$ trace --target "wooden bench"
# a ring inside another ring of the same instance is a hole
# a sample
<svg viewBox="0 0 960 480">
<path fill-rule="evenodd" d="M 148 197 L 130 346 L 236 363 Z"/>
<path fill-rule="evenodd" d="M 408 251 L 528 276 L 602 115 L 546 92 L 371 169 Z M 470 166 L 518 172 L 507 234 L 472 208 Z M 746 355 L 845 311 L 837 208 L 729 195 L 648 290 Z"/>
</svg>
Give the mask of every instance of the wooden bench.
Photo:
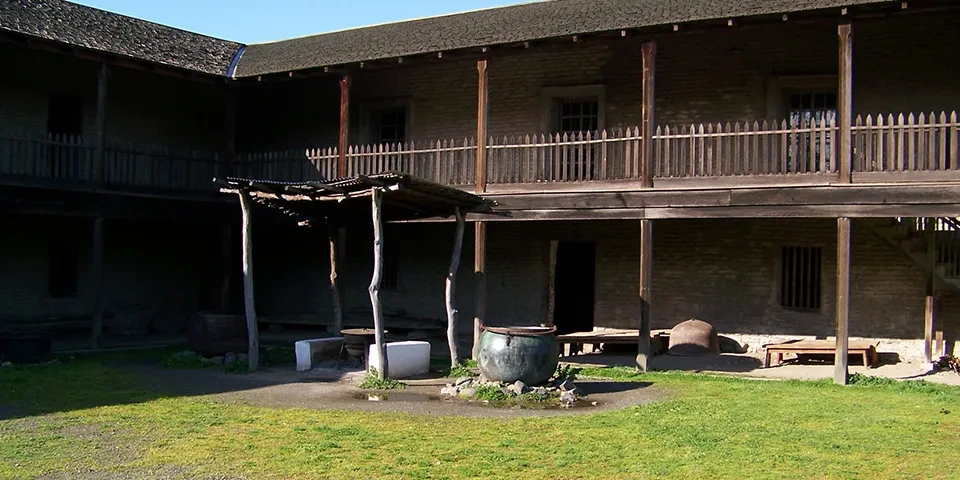
<svg viewBox="0 0 960 480">
<path fill-rule="evenodd" d="M 790 353 L 799 355 L 808 354 L 815 354 L 836 355 L 836 340 L 792 340 L 786 342 L 764 345 L 765 352 L 764 368 L 770 367 L 772 356 L 776 355 L 776 365 L 783 363 L 783 355 Z M 864 366 L 869 368 L 877 365 L 878 357 L 875 345 L 867 341 L 850 341 L 848 345 L 848 354 L 862 355 Z"/>
</svg>

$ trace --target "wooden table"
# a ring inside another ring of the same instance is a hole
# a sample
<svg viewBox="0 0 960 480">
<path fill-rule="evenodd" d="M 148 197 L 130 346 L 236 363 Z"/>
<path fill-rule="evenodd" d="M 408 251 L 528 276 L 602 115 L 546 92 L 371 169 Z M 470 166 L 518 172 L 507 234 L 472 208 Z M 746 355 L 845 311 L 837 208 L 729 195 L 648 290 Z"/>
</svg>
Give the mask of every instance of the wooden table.
<svg viewBox="0 0 960 480">
<path fill-rule="evenodd" d="M 621 329 L 609 329 L 596 331 L 569 333 L 571 334 L 558 335 L 557 339 L 560 346 L 561 355 L 572 355 L 580 351 L 585 344 L 593 345 L 604 344 L 637 344 L 639 340 L 639 330 Z M 565 345 L 570 345 L 569 353 L 566 353 Z"/>
<path fill-rule="evenodd" d="M 764 367 L 770 367 L 772 355 L 777 356 L 776 365 L 783 363 L 783 355 L 788 353 L 797 354 L 819 354 L 836 355 L 836 340 L 792 340 L 786 342 L 764 345 L 765 353 Z M 878 357 L 875 346 L 868 341 L 849 341 L 848 348 L 849 354 L 857 354 L 862 355 L 864 365 L 869 368 L 877 365 Z"/>
</svg>

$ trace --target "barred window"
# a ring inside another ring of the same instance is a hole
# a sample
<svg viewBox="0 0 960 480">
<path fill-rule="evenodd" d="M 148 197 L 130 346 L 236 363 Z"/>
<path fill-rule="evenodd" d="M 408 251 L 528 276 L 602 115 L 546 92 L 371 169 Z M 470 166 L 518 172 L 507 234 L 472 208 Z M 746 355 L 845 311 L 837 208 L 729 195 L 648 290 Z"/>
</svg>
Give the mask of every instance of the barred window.
<svg viewBox="0 0 960 480">
<path fill-rule="evenodd" d="M 783 246 L 781 250 L 781 258 L 779 300 L 781 306 L 787 308 L 818 310 L 821 306 L 821 297 L 822 247 Z"/>
</svg>

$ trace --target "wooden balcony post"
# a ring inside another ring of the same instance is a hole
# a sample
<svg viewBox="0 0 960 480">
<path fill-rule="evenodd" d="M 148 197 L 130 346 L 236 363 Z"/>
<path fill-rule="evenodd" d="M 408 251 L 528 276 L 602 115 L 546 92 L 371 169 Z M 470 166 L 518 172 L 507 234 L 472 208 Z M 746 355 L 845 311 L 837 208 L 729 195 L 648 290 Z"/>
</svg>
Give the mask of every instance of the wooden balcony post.
<svg viewBox="0 0 960 480">
<path fill-rule="evenodd" d="M 654 158 L 653 151 L 654 144 L 653 139 L 655 120 L 655 68 L 656 44 L 653 40 L 645 42 L 642 46 L 642 114 L 641 118 L 642 138 L 641 164 L 640 169 L 642 187 L 647 188 L 653 187 Z"/>
<path fill-rule="evenodd" d="M 342 178 L 347 176 L 347 154 L 349 138 L 349 109 L 350 87 L 350 76 L 344 75 L 339 82 L 340 90 L 340 107 L 338 152 L 337 167 L 337 177 Z"/>
<path fill-rule="evenodd" d="M 105 182 L 105 157 L 106 153 L 105 149 L 106 125 L 106 102 L 108 89 L 109 71 L 109 66 L 105 63 L 101 63 L 98 71 L 97 82 L 96 126 L 96 148 L 94 162 L 94 181 L 101 185 Z"/>
<path fill-rule="evenodd" d="M 641 227 L 640 236 L 640 264 L 639 287 L 640 313 L 638 350 L 636 361 L 638 370 L 642 372 L 648 372 L 648 362 L 650 355 L 650 316 L 653 251 L 653 222 L 648 219 L 644 219 L 639 222 Z"/>
<path fill-rule="evenodd" d="M 838 153 L 837 157 L 838 163 L 839 179 L 840 183 L 850 183 L 852 178 L 852 119 L 853 61 L 853 28 L 851 23 L 843 23 L 838 26 L 839 44 L 839 79 L 837 102 L 837 111 L 839 130 Z"/>
<path fill-rule="evenodd" d="M 91 313 L 92 321 L 91 344 L 93 349 L 102 349 L 103 311 L 103 269 L 104 247 L 104 223 L 105 221 L 103 217 L 97 217 L 94 221 L 93 227 L 92 250 L 91 287 Z"/>
<path fill-rule="evenodd" d="M 220 176 L 228 176 L 232 174 L 236 157 L 235 135 L 236 113 L 236 98 L 235 91 L 231 88 L 227 88 L 225 98 L 224 115 L 224 157 L 219 165 L 217 174 Z"/>
<path fill-rule="evenodd" d="M 936 234 L 937 218 L 928 218 L 926 222 L 925 234 L 927 243 L 926 260 L 927 266 L 924 326 L 924 361 L 930 364 L 933 360 L 934 354 L 934 347 L 935 299 L 934 295 L 935 291 L 936 269 Z"/>
<path fill-rule="evenodd" d="M 848 381 L 848 345 L 850 273 L 851 223 L 849 218 L 838 218 L 837 270 L 836 317 L 836 341 L 834 383 L 844 386 Z"/>
<path fill-rule="evenodd" d="M 489 106 L 488 89 L 487 59 L 482 59 L 477 62 L 478 77 L 477 145 L 476 164 L 476 195 L 482 195 L 486 189 L 487 177 L 486 173 L 487 161 L 486 148 Z M 474 338 L 472 356 L 476 360 L 478 351 L 481 328 L 484 322 L 486 311 L 486 280 L 485 276 L 486 222 L 475 222 L 475 249 L 474 260 L 475 296 Z"/>
</svg>

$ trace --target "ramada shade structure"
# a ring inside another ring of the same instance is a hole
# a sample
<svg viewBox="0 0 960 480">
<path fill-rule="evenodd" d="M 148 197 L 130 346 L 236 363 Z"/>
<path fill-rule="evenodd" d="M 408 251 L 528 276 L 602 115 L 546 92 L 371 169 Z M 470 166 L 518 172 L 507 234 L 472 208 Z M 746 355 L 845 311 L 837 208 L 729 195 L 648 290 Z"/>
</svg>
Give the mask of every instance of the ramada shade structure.
<svg viewBox="0 0 960 480">
<path fill-rule="evenodd" d="M 369 291 L 373 313 L 378 363 L 375 368 L 381 380 L 389 375 L 383 336 L 383 318 L 379 295 L 383 266 L 383 222 L 454 216 L 457 222 L 454 246 L 445 289 L 448 324 L 447 332 L 452 366 L 460 362 L 455 338 L 456 310 L 454 306 L 455 276 L 458 268 L 466 213 L 489 211 L 492 203 L 482 197 L 398 172 L 385 172 L 367 176 L 353 176 L 330 181 L 287 182 L 229 177 L 213 180 L 221 185 L 221 192 L 239 195 L 243 215 L 242 241 L 245 312 L 249 336 L 249 367 L 255 371 L 259 365 L 258 352 L 259 346 L 253 288 L 251 209 L 253 201 L 268 206 L 298 219 L 301 225 L 327 224 L 330 234 L 331 288 L 334 306 L 334 331 L 338 333 L 342 325 L 342 307 L 337 278 L 338 249 L 343 242 L 343 225 L 367 214 L 372 219 L 374 234 L 374 269 Z"/>
</svg>

